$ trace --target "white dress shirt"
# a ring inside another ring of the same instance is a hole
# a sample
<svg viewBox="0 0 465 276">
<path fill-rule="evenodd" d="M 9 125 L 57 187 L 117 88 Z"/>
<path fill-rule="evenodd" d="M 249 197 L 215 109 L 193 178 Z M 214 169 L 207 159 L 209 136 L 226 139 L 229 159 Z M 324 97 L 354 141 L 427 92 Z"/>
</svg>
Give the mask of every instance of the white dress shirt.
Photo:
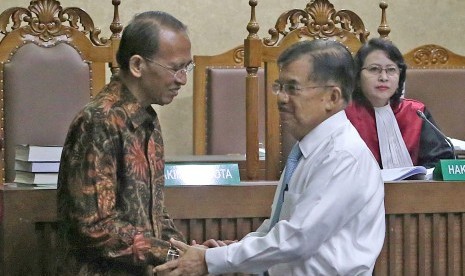
<svg viewBox="0 0 465 276">
<path fill-rule="evenodd" d="M 305 136 L 299 143 L 303 155 L 289 183 L 289 189 L 286 193 L 279 221 L 268 233 L 269 220 L 265 221 L 256 232 L 251 233 L 238 242 L 229 246 L 207 249 L 206 257 L 209 273 L 214 274 L 234 272 L 242 272 L 257 273 L 269 270 L 270 275 L 371 275 L 384 241 L 385 231 L 384 186 L 378 164 L 356 130 L 348 120 L 343 110 L 326 120 Z M 276 193 L 272 208 L 274 212 L 277 196 Z M 280 191 L 282 177 L 276 191 Z"/>
</svg>

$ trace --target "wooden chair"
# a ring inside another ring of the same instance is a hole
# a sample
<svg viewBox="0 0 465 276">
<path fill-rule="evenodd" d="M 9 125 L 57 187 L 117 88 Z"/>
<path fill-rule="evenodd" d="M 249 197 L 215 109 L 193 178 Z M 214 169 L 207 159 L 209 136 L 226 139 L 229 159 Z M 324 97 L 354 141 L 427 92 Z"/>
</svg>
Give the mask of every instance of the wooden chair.
<svg viewBox="0 0 465 276">
<path fill-rule="evenodd" d="M 359 16 L 350 10 L 336 11 L 328 0 L 311 0 L 304 9 L 295 9 L 284 12 L 278 19 L 274 28 L 269 30 L 270 38 L 260 39 L 257 34 L 259 26 L 255 19 L 255 8 L 258 2 L 253 0 L 249 2 L 251 9 L 251 18 L 248 26 L 249 36 L 245 39 L 245 43 L 219 55 L 205 56 L 193 56 L 195 61 L 193 102 L 194 116 L 193 126 L 194 134 L 194 155 L 217 154 L 246 153 L 246 175 L 240 175 L 243 180 L 265 179 L 270 180 L 278 179 L 293 140 L 285 129 L 281 129 L 275 99 L 269 88 L 278 75 L 276 60 L 280 52 L 291 44 L 301 40 L 323 38 L 340 40 L 354 52 L 367 40 L 369 34 Z M 387 37 L 390 31 L 385 18 L 386 3 L 381 2 L 382 16 L 378 32 L 381 37 Z M 259 155 L 259 145 L 265 145 L 266 153 L 265 166 Z M 229 108 L 229 112 L 223 112 L 225 107 Z M 247 75 L 247 81 L 242 76 Z M 223 101 L 223 105 L 217 102 Z"/>
<path fill-rule="evenodd" d="M 63 8 L 57 0 L 34 0 L 27 8 L 13 7 L 0 13 L 0 33 L 4 35 L 0 42 L 0 140 L 2 147 L 0 154 L 0 184 L 14 181 L 14 149 L 17 144 L 62 145 L 70 123 L 75 115 L 104 85 L 107 79 L 106 72 L 106 65 L 110 66 L 112 74 L 118 69 L 115 57 L 122 27 L 119 21 L 118 7 L 121 1 L 113 1 L 114 17 L 110 27 L 112 34 L 110 38 L 100 37 L 100 29 L 96 28 L 90 15 L 78 7 Z"/>
<path fill-rule="evenodd" d="M 107 66 L 113 74 L 117 71 L 116 53 L 119 43 L 122 27 L 119 21 L 118 1 L 112 0 L 114 17 L 110 27 L 112 33 L 110 38 L 100 37 L 100 29 L 95 27 L 92 19 L 87 12 L 77 7 L 63 8 L 57 0 L 35 0 L 27 7 L 12 7 L 0 13 L 0 54 L 0 188 L 5 183 L 14 181 L 15 144 L 63 145 L 71 121 L 77 113 L 104 85 L 108 79 Z M 2 214 L 0 221 L 1 231 L 0 274 L 10 275 L 9 270 L 16 269 L 20 275 L 54 275 L 55 261 L 55 240 L 56 224 L 54 220 L 48 220 L 44 210 L 36 209 L 31 216 L 35 218 L 35 223 L 20 227 L 22 218 L 15 219 L 11 225 L 1 220 L 15 216 L 17 211 L 35 202 L 22 202 L 13 210 L 0 210 Z M 26 238 L 25 244 L 38 250 L 33 252 L 27 250 L 14 250 L 17 241 L 5 241 L 3 235 L 13 230 L 18 239 Z M 21 233 L 31 230 L 37 233 L 35 237 L 24 237 Z M 13 268 L 6 265 L 7 259 L 19 267 Z M 12 198 L 4 198 L 0 201 L 8 201 Z M 4 255 L 11 250 L 12 254 Z M 30 259 L 31 255 L 38 257 Z"/>
<path fill-rule="evenodd" d="M 245 155 L 245 81 L 246 71 L 243 66 L 244 54 L 244 45 L 240 45 L 219 55 L 204 56 L 194 55 L 194 61 L 196 65 L 194 70 L 193 111 L 193 127 L 194 155 L 217 155 L 234 154 Z M 264 142 L 264 123 L 262 119 L 261 124 L 262 129 L 259 131 L 261 136 L 261 142 Z M 264 115 L 264 110 L 262 107 L 260 112 Z M 263 71 L 261 81 L 263 84 Z"/>
<path fill-rule="evenodd" d="M 432 44 L 417 47 L 403 55 L 407 66 L 407 75 L 405 89 L 405 97 L 410 98 L 417 99 L 425 104 L 427 108 L 431 111 L 436 122 L 445 135 L 456 139 L 465 140 L 465 107 L 465 56 L 458 55 L 441 46 Z"/>
<path fill-rule="evenodd" d="M 257 73 L 259 68 L 263 67 L 265 71 L 265 117 L 266 179 L 271 180 L 278 179 L 283 167 L 283 163 L 294 141 L 285 129 L 281 129 L 279 114 L 275 98 L 270 89 L 271 85 L 278 77 L 278 68 L 276 62 L 278 56 L 284 49 L 299 41 L 318 39 L 332 39 L 342 42 L 354 53 L 367 40 L 369 33 L 366 29 L 361 18 L 351 10 L 336 10 L 328 0 L 314 0 L 309 2 L 304 9 L 295 9 L 287 11 L 280 15 L 276 22 L 275 27 L 269 30 L 270 37 L 261 40 L 257 33 L 259 25 L 256 20 L 255 11 L 257 4 L 257 0 L 252 0 L 248 2 L 251 7 L 251 17 L 247 29 L 249 33 L 244 44 L 244 63 L 247 71 L 246 84 L 247 148 L 246 153 L 247 179 L 257 179 L 259 166 L 258 149 L 258 136 L 257 127 L 259 120 L 258 108 L 259 102 L 259 87 Z M 378 31 L 382 37 L 387 37 L 390 30 L 385 21 L 385 11 L 387 5 L 383 1 L 380 5 L 382 12 L 382 21 Z"/>
</svg>

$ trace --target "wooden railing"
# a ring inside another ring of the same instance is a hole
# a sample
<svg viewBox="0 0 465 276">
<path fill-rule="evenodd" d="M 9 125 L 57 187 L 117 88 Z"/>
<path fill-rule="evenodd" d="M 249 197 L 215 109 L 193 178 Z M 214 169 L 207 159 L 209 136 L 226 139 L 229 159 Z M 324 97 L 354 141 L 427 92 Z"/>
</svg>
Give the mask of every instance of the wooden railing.
<svg viewBox="0 0 465 276">
<path fill-rule="evenodd" d="M 408 181 L 385 183 L 386 222 L 387 228 L 385 243 L 375 268 L 375 275 L 463 275 L 465 271 L 465 182 L 436 182 Z M 187 240 L 203 241 L 209 238 L 222 239 L 239 239 L 249 232 L 255 230 L 265 218 L 269 216 L 271 204 L 277 182 L 244 182 L 242 186 L 190 186 L 166 188 L 166 205 L 176 224 L 185 235 Z M 2 187 L 0 191 L 0 275 L 48 275 L 53 270 L 56 210 L 56 190 L 43 190 L 21 189 Z"/>
</svg>

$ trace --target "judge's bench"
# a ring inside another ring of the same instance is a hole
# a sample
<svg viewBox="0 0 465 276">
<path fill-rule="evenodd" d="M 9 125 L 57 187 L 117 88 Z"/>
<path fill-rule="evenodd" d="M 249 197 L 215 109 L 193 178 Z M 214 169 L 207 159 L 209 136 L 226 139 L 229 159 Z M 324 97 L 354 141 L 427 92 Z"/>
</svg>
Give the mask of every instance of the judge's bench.
<svg viewBox="0 0 465 276">
<path fill-rule="evenodd" d="M 465 182 L 418 181 L 385 182 L 386 234 L 384 246 L 375 266 L 375 275 L 463 275 L 465 268 L 465 201 Z M 265 218 L 269 217 L 272 202 L 277 181 L 248 181 L 238 185 L 221 186 L 203 185 L 166 187 L 165 204 L 177 227 L 184 233 L 187 240 L 203 241 L 210 238 L 219 239 L 240 239 L 246 234 L 256 229 Z M 0 275 L 51 275 L 55 266 L 56 194 L 56 190 L 42 190 L 27 188 L 10 188 L 6 186 L 0 188 L 0 248 Z"/>
</svg>

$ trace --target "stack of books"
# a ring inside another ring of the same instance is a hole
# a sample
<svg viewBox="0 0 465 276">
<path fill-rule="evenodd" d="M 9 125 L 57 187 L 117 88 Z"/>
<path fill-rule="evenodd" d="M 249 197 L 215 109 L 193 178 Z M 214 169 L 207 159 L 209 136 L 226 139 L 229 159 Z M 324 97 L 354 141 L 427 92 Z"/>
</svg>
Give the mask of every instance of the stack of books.
<svg viewBox="0 0 465 276">
<path fill-rule="evenodd" d="M 19 186 L 23 186 L 46 189 L 56 189 L 58 180 L 58 174 L 61 155 L 63 147 L 61 146 L 50 146 L 28 145 L 17 145 L 15 151 L 15 177 L 14 182 Z"/>
</svg>

